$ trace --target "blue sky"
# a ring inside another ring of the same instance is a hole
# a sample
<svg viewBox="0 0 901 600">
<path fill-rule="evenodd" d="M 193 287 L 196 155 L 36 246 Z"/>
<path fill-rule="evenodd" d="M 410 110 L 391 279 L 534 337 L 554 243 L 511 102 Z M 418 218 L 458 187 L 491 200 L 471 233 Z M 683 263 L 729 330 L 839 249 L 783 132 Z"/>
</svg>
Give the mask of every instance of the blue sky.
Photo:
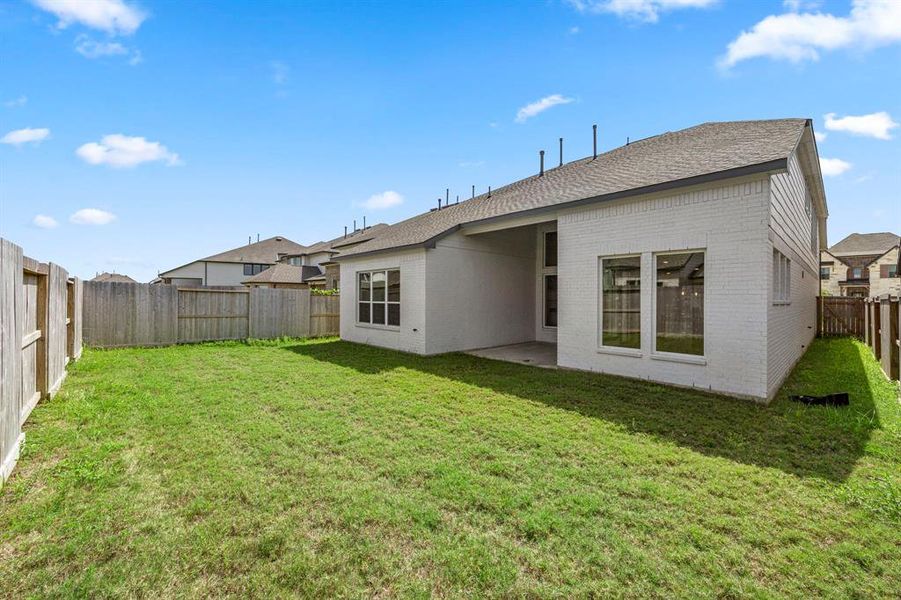
<svg viewBox="0 0 901 600">
<path fill-rule="evenodd" d="M 0 0 L 0 233 L 39 259 L 56 261 L 84 278 L 111 269 L 147 281 L 160 271 L 246 242 L 248 236 L 281 234 L 304 244 L 336 236 L 354 221 L 395 222 L 432 207 L 448 186 L 454 199 L 534 173 L 540 148 L 555 163 L 558 137 L 564 137 L 567 161 L 591 153 L 591 124 L 597 123 L 602 151 L 635 139 L 712 120 L 806 117 L 814 118 L 821 156 L 830 159 L 826 181 L 831 244 L 852 231 L 901 230 L 901 2 L 878 0 L 852 2 L 671 0 L 432 3 L 161 2 L 150 0 Z"/>
</svg>

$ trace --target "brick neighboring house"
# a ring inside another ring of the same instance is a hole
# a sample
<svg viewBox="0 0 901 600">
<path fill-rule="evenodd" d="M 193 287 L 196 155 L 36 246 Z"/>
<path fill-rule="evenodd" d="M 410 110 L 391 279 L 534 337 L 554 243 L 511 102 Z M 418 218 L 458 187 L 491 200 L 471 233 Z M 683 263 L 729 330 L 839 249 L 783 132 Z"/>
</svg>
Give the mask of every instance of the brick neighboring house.
<svg viewBox="0 0 901 600">
<path fill-rule="evenodd" d="M 820 274 L 822 295 L 839 296 L 875 297 L 887 294 L 896 295 L 901 294 L 901 277 L 899 273 L 899 246 L 901 239 L 898 235 L 890 232 L 877 233 L 853 233 L 828 249 L 821 252 L 820 261 Z"/>
<path fill-rule="evenodd" d="M 815 335 L 819 251 L 825 248 L 827 206 L 811 119 L 781 119 L 710 123 L 652 137 L 549 169 L 466 201 L 429 211 L 386 228 L 372 239 L 338 255 L 342 281 L 340 330 L 342 339 L 426 355 L 520 344 L 543 348 L 555 365 L 706 389 L 762 400 L 771 399 Z"/>
</svg>

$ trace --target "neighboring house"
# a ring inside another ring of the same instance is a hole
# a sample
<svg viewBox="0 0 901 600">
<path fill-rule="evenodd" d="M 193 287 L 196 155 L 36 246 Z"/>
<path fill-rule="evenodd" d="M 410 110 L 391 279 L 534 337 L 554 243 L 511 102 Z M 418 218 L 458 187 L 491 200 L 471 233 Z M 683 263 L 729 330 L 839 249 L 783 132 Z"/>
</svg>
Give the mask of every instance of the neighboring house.
<svg viewBox="0 0 901 600">
<path fill-rule="evenodd" d="M 372 239 L 388 225 L 381 223 L 375 225 L 356 230 L 350 233 L 328 241 L 321 241 L 304 248 L 301 252 L 292 253 L 280 256 L 279 262 L 294 266 L 303 268 L 303 272 L 292 272 L 294 277 L 300 276 L 302 283 L 311 288 L 328 289 L 340 289 L 340 273 L 338 265 L 333 259 L 342 252 Z M 257 284 L 259 280 L 255 277 L 245 283 Z"/>
<path fill-rule="evenodd" d="M 159 279 L 164 283 L 182 286 L 240 286 L 244 280 L 267 269 L 278 261 L 281 255 L 302 252 L 305 247 L 282 236 L 276 236 L 255 243 L 251 243 L 234 249 L 197 260 L 159 274 Z"/>
<path fill-rule="evenodd" d="M 820 254 L 820 276 L 823 295 L 836 296 L 874 297 L 887 294 L 896 295 L 901 294 L 901 273 L 899 273 L 899 244 L 901 240 L 897 234 L 887 232 L 862 234 L 853 233 Z"/>
<path fill-rule="evenodd" d="M 249 287 L 274 288 L 286 288 L 303 289 L 311 287 L 310 278 L 321 276 L 320 268 L 313 266 L 295 266 L 285 263 L 278 263 L 265 270 L 243 281 L 243 285 Z"/>
<path fill-rule="evenodd" d="M 102 282 L 133 283 L 137 283 L 137 281 L 127 275 L 105 272 L 98 274 L 89 281 Z"/>
<path fill-rule="evenodd" d="M 778 120 L 710 123 L 637 141 L 593 157 L 577 160 L 460 203 L 433 210 L 381 230 L 376 237 L 334 256 L 341 270 L 341 338 L 426 355 L 537 341 L 555 343 L 557 365 L 707 389 L 757 399 L 771 399 L 815 335 L 815 300 L 819 290 L 818 255 L 825 243 L 827 207 L 811 120 Z"/>
</svg>

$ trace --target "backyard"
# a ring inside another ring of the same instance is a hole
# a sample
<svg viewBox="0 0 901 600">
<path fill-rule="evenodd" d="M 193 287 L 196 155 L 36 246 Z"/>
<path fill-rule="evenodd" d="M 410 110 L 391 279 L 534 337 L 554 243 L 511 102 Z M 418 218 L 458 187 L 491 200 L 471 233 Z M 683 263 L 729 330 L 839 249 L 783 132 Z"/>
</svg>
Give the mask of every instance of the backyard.
<svg viewBox="0 0 901 600">
<path fill-rule="evenodd" d="M 0 597 L 46 596 L 404 596 L 514 596 L 889 597 L 901 589 L 901 420 L 897 385 L 885 379 L 866 346 L 849 339 L 817 340 L 774 402 L 767 407 L 701 392 L 594 374 L 541 369 L 460 355 L 420 357 L 332 340 L 188 345 L 154 349 L 90 350 L 73 366 L 59 396 L 38 406 L 26 426 L 27 442 L 16 472 L 0 492 Z M 807 407 L 788 401 L 788 393 L 851 392 L 850 408 Z"/>
</svg>

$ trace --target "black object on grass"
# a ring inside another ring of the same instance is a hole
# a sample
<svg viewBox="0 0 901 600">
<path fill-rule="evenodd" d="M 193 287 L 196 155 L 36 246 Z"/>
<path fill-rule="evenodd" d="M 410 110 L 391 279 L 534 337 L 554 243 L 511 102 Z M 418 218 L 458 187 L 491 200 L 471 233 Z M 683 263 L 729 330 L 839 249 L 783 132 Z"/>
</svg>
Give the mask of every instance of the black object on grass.
<svg viewBox="0 0 901 600">
<path fill-rule="evenodd" d="M 844 406 L 849 406 L 849 393 L 843 392 L 819 396 L 797 395 L 791 395 L 791 400 L 809 405 Z"/>
</svg>

